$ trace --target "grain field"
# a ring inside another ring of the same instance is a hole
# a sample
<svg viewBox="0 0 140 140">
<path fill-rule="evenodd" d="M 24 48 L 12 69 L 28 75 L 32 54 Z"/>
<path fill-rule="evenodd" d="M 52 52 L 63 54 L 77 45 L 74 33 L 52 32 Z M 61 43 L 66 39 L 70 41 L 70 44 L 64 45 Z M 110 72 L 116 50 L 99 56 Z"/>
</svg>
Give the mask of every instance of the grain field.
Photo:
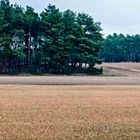
<svg viewBox="0 0 140 140">
<path fill-rule="evenodd" d="M 23 85 L 25 86 L 15 85 L 1 85 L 0 88 L 0 140 L 24 140 L 22 139 L 30 140 L 139 140 L 140 138 L 140 86 L 114 86 L 116 85 L 108 86 L 36 86 L 31 86 Z"/>
</svg>

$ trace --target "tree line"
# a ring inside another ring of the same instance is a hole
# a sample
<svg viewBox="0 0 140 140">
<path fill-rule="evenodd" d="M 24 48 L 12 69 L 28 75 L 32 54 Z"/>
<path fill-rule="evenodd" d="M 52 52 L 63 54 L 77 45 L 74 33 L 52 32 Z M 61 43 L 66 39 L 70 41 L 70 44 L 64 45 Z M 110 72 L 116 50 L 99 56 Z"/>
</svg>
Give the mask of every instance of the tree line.
<svg viewBox="0 0 140 140">
<path fill-rule="evenodd" d="M 105 59 L 103 60 L 106 62 L 140 62 L 140 35 L 136 34 L 138 35 L 126 35 L 113 33 L 115 34 L 107 36 L 104 42 L 104 48 L 102 52 L 101 53 L 101 57 Z"/>
<path fill-rule="evenodd" d="M 10 74 L 19 73 L 43 73 L 66 74 L 79 73 L 98 74 L 102 72 L 102 69 L 98 69 L 94 66 L 97 64 L 101 64 L 102 60 L 99 57 L 100 51 L 102 50 L 103 42 L 103 36 L 101 33 L 102 30 L 99 22 L 95 22 L 93 18 L 87 14 L 83 13 L 76 13 L 70 10 L 67 10 L 63 12 L 58 9 L 53 5 L 49 4 L 47 8 L 39 14 L 31 7 L 27 6 L 26 9 L 16 4 L 14 5 L 9 2 L 9 0 L 1 0 L 0 3 L 0 73 L 6 73 Z"/>
<path fill-rule="evenodd" d="M 16 4 L 12 4 L 7 0 L 0 0 L 0 74 L 32 73 L 37 74 L 47 73 L 60 74 L 86 73 L 89 74 L 98 74 L 102 73 L 103 69 L 97 69 L 95 66 L 102 63 L 102 61 L 109 62 L 140 62 L 140 35 L 128 35 L 118 34 L 108 35 L 105 39 L 103 36 L 100 22 L 95 22 L 93 18 L 87 14 L 83 13 L 76 13 L 70 10 L 67 10 L 63 12 L 54 6 L 56 5 L 50 5 L 39 14 L 32 7 L 28 6 L 24 9 L 24 8 Z"/>
</svg>

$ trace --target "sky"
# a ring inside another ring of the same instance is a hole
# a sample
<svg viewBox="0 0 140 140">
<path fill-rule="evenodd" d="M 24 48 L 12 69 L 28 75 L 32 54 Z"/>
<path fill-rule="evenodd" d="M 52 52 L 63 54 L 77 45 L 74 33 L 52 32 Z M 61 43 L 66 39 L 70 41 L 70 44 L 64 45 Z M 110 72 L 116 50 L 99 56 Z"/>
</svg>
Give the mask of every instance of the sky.
<svg viewBox="0 0 140 140">
<path fill-rule="evenodd" d="M 49 3 L 51 4 L 55 4 L 57 8 L 58 8 L 62 11 L 69 9 L 73 10 L 75 12 L 83 12 L 88 14 L 93 17 L 95 21 L 97 21 L 101 22 L 101 26 L 103 30 L 103 33 L 106 37 L 106 35 L 115 33 L 132 34 L 140 34 L 140 13 L 139 15 L 140 7 L 140 0 L 10 0 L 12 4 L 16 3 L 24 7 L 26 7 L 26 5 L 31 6 L 36 10 L 34 11 L 40 12 L 44 10 L 44 8 L 46 8 Z"/>
</svg>

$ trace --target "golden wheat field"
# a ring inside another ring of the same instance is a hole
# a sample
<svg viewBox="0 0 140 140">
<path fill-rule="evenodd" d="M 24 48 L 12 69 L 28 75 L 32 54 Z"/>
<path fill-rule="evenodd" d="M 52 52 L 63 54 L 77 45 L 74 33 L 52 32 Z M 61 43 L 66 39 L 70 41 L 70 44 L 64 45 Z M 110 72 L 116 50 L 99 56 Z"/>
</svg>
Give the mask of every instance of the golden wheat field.
<svg viewBox="0 0 140 140">
<path fill-rule="evenodd" d="M 140 86 L 98 86 L 39 86 L 1 85 L 0 88 L 0 140 L 22 140 L 24 139 L 29 140 L 139 140 L 140 138 Z"/>
</svg>

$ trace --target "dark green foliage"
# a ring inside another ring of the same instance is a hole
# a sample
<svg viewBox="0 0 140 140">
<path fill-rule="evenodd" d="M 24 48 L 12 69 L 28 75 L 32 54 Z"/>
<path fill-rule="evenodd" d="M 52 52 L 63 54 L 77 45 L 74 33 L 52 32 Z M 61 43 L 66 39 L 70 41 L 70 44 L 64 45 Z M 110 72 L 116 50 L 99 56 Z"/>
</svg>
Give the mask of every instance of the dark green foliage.
<svg viewBox="0 0 140 140">
<path fill-rule="evenodd" d="M 34 73 L 44 73 L 65 74 L 82 73 L 93 74 L 97 74 L 102 73 L 102 70 L 96 69 L 94 64 L 99 64 L 102 62 L 98 57 L 101 50 L 103 42 L 103 38 L 101 32 L 100 23 L 94 22 L 93 18 L 86 14 L 82 13 L 77 14 L 70 10 L 65 11 L 61 12 L 53 5 L 49 5 L 40 15 L 34 11 L 32 7 L 27 6 L 25 10 L 18 5 L 11 5 L 8 0 L 1 0 L 0 3 L 0 68 L 1 66 L 0 73 L 19 73 L 23 72 Z"/>
<path fill-rule="evenodd" d="M 96 63 L 100 62 L 99 58 L 98 57 L 101 47 L 103 39 L 101 33 L 100 34 L 101 29 L 99 23 L 94 23 L 93 19 L 87 15 L 85 14 L 80 14 L 76 15 L 73 11 L 69 10 L 66 11 L 62 13 L 57 9 L 53 6 L 49 5 L 47 9 L 41 15 L 42 19 L 42 23 L 44 30 L 44 42 L 43 53 L 44 53 L 43 57 L 46 56 L 45 59 L 46 69 L 48 69 L 48 72 L 53 73 L 71 74 L 74 73 L 86 73 L 90 70 L 94 67 Z"/>
<path fill-rule="evenodd" d="M 106 37 L 104 45 L 104 50 L 102 54 L 102 58 L 104 58 L 106 62 L 140 62 L 140 35 L 131 35 L 133 36 L 127 35 L 125 36 L 121 34 L 112 34 L 114 35 L 110 35 Z"/>
</svg>

